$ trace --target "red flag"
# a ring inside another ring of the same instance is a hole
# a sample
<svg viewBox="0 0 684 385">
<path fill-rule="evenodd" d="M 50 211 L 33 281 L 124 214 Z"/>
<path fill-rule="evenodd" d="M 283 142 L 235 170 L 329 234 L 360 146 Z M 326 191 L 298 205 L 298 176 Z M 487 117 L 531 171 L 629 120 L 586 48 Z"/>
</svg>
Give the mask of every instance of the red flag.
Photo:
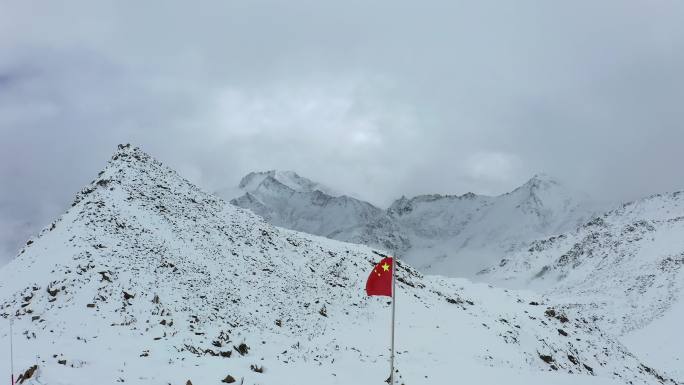
<svg viewBox="0 0 684 385">
<path fill-rule="evenodd" d="M 379 262 L 370 273 L 366 285 L 366 291 L 368 296 L 387 296 L 392 297 L 392 281 L 393 257 L 386 257 Z"/>
</svg>

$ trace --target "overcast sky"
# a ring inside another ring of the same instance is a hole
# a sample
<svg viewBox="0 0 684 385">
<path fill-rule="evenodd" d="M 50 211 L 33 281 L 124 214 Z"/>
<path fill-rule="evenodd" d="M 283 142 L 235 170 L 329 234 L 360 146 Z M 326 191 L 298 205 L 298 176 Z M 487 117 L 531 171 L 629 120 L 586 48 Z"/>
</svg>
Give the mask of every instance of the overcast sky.
<svg viewBox="0 0 684 385">
<path fill-rule="evenodd" d="M 185 2 L 153 1 L 0 1 L 0 264 L 13 256 L 22 242 L 69 207 L 75 192 L 95 176 L 121 141 L 136 144 L 209 191 L 235 186 L 243 174 L 253 170 L 288 169 L 383 206 L 403 194 L 469 192 L 499 194 L 516 187 L 537 172 L 545 172 L 604 200 L 623 200 L 684 187 L 684 2 L 679 0 L 535 1 L 322 1 L 318 0 Z"/>
</svg>

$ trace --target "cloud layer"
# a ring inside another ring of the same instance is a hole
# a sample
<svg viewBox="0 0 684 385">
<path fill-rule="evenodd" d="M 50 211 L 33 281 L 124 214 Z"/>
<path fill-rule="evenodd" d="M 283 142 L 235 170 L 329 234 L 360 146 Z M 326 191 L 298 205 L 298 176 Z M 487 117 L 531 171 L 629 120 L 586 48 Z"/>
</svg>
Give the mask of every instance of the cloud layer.
<svg viewBox="0 0 684 385">
<path fill-rule="evenodd" d="M 229 189 L 247 172 L 260 169 L 294 169 L 301 174 L 384 205 L 402 194 L 476 192 L 496 195 L 511 189 L 541 170 L 605 200 L 630 199 L 660 191 L 683 189 L 684 95 L 684 3 L 677 1 L 517 1 L 513 3 L 440 1 L 418 3 L 405 1 L 220 1 L 197 4 L 178 2 L 89 1 L 51 2 L 0 0 L 0 159 L 0 261 L 10 259 L 22 241 L 66 209 L 74 193 L 97 173 L 119 142 L 131 142 L 142 147 L 209 190 Z"/>
</svg>

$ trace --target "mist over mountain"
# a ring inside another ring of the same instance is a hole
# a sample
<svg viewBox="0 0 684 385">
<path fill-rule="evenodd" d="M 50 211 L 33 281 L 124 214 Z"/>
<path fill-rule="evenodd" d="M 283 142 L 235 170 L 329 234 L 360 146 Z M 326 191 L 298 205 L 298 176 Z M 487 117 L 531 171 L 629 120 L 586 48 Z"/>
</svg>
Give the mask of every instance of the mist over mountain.
<svg viewBox="0 0 684 385">
<path fill-rule="evenodd" d="M 274 225 L 323 236 L 342 238 L 339 233 L 358 227 L 362 224 L 378 221 L 385 215 L 384 211 L 366 202 L 333 192 L 331 189 L 302 177 L 292 171 L 270 171 L 258 173 L 250 173 L 241 180 L 239 186 L 245 193 L 241 196 L 232 200 L 231 203 L 244 208 L 248 208 Z"/>
<path fill-rule="evenodd" d="M 513 191 L 499 196 L 487 196 L 470 193 L 462 195 L 422 195 L 411 198 L 402 197 L 396 200 L 385 210 L 362 200 L 331 192 L 328 188 L 290 171 L 270 171 L 247 174 L 238 185 L 244 194 L 231 200 L 233 204 L 251 210 L 275 225 L 335 239 L 380 247 L 393 251 L 425 272 L 449 276 L 474 276 L 476 272 L 499 260 L 505 253 L 524 248 L 533 240 L 570 230 L 587 220 L 598 211 L 598 206 L 585 194 L 572 190 L 548 175 L 538 174 Z"/>
</svg>

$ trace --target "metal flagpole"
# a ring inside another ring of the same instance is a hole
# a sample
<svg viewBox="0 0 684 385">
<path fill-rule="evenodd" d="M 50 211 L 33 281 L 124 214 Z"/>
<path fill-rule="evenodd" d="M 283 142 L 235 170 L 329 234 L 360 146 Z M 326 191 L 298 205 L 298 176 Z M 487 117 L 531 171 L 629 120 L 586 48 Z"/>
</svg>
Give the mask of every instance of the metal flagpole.
<svg viewBox="0 0 684 385">
<path fill-rule="evenodd" d="M 15 385 L 14 379 L 14 375 L 13 354 L 13 320 L 10 314 L 9 318 L 10 328 L 10 351 L 11 381 L 11 385 Z"/>
<path fill-rule="evenodd" d="M 390 381 L 390 385 L 394 385 L 394 371 L 395 349 L 395 318 L 396 296 L 395 286 L 396 277 L 397 259 L 396 254 L 393 256 L 392 267 L 392 321 L 391 348 L 391 371 L 389 379 Z"/>
</svg>

